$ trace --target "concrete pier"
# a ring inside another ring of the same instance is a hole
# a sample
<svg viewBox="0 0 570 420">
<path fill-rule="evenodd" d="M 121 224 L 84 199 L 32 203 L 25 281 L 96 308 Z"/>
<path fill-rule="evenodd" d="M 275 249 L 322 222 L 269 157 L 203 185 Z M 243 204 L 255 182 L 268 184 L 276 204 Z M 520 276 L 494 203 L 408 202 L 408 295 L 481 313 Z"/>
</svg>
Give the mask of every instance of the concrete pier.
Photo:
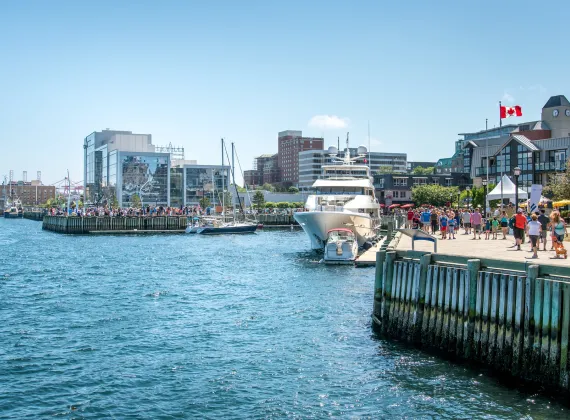
<svg viewBox="0 0 570 420">
<path fill-rule="evenodd" d="M 475 259 L 463 256 L 434 254 L 421 251 L 400 251 L 378 251 L 374 291 L 373 323 L 376 330 L 382 333 L 425 349 L 436 350 L 446 355 L 482 364 L 492 368 L 497 372 L 519 379 L 537 383 L 566 392 L 570 391 L 568 377 L 569 367 L 570 303 L 570 268 L 550 265 L 490 259 Z"/>
</svg>

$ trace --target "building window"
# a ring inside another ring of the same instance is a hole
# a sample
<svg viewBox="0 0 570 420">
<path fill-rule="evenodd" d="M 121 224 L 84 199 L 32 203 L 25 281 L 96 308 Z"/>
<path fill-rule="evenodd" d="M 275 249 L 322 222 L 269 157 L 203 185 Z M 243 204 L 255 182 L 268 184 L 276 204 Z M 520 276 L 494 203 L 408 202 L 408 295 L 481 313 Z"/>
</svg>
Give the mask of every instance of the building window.
<svg viewBox="0 0 570 420">
<path fill-rule="evenodd" d="M 404 177 L 396 177 L 392 180 L 394 181 L 394 186 L 407 186 L 407 183 L 408 179 Z"/>
<path fill-rule="evenodd" d="M 446 178 L 445 183 L 446 186 L 452 186 L 453 182 L 453 179 L 451 178 Z"/>
</svg>

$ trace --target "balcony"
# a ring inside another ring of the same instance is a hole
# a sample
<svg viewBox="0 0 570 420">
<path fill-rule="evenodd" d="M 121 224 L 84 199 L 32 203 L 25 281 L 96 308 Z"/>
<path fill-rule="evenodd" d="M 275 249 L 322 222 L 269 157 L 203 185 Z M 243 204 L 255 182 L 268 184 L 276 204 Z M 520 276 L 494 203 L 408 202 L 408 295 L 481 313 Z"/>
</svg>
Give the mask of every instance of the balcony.
<svg viewBox="0 0 570 420">
<path fill-rule="evenodd" d="M 535 163 L 534 168 L 534 170 L 538 172 L 549 171 L 564 171 L 566 168 L 566 161 L 558 161 L 554 162 L 545 162 Z"/>
</svg>

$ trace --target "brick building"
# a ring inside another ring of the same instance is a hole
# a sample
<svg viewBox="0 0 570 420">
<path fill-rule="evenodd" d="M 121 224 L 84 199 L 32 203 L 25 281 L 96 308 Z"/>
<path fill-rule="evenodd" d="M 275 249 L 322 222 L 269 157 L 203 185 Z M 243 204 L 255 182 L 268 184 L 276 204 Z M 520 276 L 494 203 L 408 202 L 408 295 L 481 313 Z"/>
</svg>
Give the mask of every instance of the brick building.
<svg viewBox="0 0 570 420">
<path fill-rule="evenodd" d="M 23 206 L 35 206 L 45 204 L 47 200 L 55 198 L 56 192 L 56 187 L 43 185 L 40 181 L 22 182 L 24 181 L 12 181 L 12 184 L 8 183 L 5 187 L 5 195 L 8 200 L 12 200 L 19 199 Z M 3 205 L 4 191 L 4 186 L 2 186 L 2 190 L 0 190 L 0 199 Z"/>
<path fill-rule="evenodd" d="M 281 181 L 283 184 L 296 185 L 299 183 L 299 152 L 310 150 L 324 150 L 324 138 L 312 137 L 302 137 L 302 131 L 290 130 L 278 132 L 278 166 L 280 170 Z"/>
<path fill-rule="evenodd" d="M 244 171 L 244 181 L 247 186 L 259 186 L 266 183 L 273 184 L 281 182 L 280 170 L 278 166 L 278 154 L 265 154 L 255 158 L 253 168 L 253 170 L 248 170 Z"/>
</svg>

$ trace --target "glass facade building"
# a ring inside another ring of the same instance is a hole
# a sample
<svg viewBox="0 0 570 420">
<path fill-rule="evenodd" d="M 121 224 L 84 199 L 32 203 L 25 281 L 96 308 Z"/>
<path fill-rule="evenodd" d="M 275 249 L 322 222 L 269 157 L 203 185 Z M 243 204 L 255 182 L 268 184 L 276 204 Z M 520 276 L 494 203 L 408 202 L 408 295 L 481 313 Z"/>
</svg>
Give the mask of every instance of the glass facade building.
<svg viewBox="0 0 570 420">
<path fill-rule="evenodd" d="M 171 168 L 170 173 L 170 205 L 174 207 L 179 207 L 184 205 L 184 167 L 177 167 L 175 168 Z"/>
<path fill-rule="evenodd" d="M 185 205 L 198 205 L 201 197 L 209 197 L 211 204 L 221 205 L 220 201 L 221 193 L 223 186 L 228 191 L 229 183 L 229 166 L 213 165 L 184 165 L 185 195 Z"/>
<path fill-rule="evenodd" d="M 139 195 L 141 202 L 145 205 L 169 206 L 170 159 L 168 154 L 156 153 L 140 154 L 128 152 L 119 152 L 118 156 L 120 181 L 117 185 L 120 185 L 118 200 L 123 207 L 129 207 L 133 205 L 133 200 L 135 195 Z"/>
</svg>

